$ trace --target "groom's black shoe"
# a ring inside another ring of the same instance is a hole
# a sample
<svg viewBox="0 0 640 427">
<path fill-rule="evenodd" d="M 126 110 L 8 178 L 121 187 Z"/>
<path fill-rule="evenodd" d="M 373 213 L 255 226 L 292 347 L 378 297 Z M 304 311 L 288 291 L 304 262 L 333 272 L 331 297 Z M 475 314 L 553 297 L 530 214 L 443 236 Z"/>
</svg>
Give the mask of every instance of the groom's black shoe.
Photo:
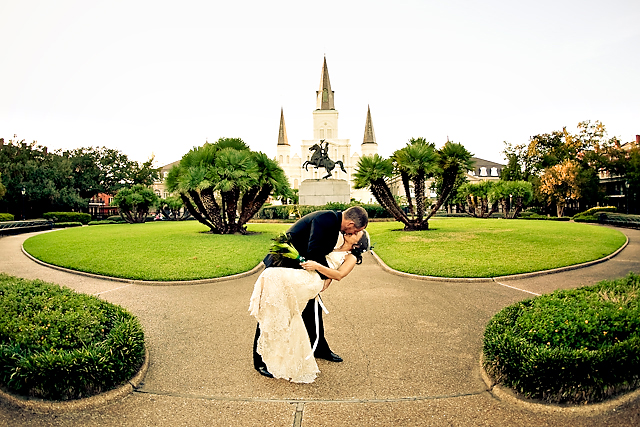
<svg viewBox="0 0 640 427">
<path fill-rule="evenodd" d="M 342 362 L 343 360 L 341 357 L 333 352 L 331 352 L 327 355 L 315 355 L 316 358 L 324 359 L 333 362 Z"/>
<path fill-rule="evenodd" d="M 259 366 L 255 368 L 257 369 L 256 370 L 262 375 L 269 378 L 274 378 L 274 376 L 267 370 L 266 366 Z"/>
</svg>

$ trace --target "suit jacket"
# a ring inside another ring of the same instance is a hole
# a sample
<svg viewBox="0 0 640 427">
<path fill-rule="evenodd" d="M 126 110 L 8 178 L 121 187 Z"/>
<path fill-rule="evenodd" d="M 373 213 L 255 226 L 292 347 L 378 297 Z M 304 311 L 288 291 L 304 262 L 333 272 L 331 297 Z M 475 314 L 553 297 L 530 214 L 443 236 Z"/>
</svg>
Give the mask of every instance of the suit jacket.
<svg viewBox="0 0 640 427">
<path fill-rule="evenodd" d="M 299 220 L 287 231 L 291 237 L 292 245 L 297 249 L 301 256 L 308 260 L 313 260 L 327 267 L 326 255 L 332 252 L 337 242 L 342 220 L 342 213 L 329 210 L 313 212 L 303 217 Z M 282 263 L 276 266 L 292 268 L 302 268 L 297 260 L 285 259 Z M 269 253 L 263 261 L 266 267 L 275 266 L 273 258 Z M 327 278 L 321 274 L 320 276 L 324 279 Z"/>
</svg>

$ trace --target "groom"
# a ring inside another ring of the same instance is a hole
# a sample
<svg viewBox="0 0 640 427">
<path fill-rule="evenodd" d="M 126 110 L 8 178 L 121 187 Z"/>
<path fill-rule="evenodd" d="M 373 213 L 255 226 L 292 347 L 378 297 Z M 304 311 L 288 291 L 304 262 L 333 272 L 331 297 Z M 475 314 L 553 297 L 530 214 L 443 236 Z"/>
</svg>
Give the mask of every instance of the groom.
<svg viewBox="0 0 640 427">
<path fill-rule="evenodd" d="M 291 238 L 291 243 L 306 260 L 313 260 L 327 267 L 326 255 L 332 252 L 336 245 L 340 232 L 347 234 L 354 234 L 366 228 L 369 219 L 366 212 L 361 206 L 353 206 L 342 212 L 328 210 L 312 212 L 298 220 L 287 232 Z M 318 345 L 314 354 L 315 358 L 320 358 L 335 362 L 342 362 L 342 358 L 331 351 L 325 338 L 321 310 L 318 311 L 319 334 Z M 316 332 L 314 302 L 313 298 L 308 303 L 301 314 L 311 342 L 315 342 Z M 257 352 L 257 344 L 260 334 L 259 324 L 254 339 L 253 353 L 254 367 L 261 374 L 268 377 L 272 377 L 261 357 Z M 280 265 L 274 265 L 273 257 L 269 253 L 263 261 L 267 268 L 272 267 L 302 268 L 297 260 L 285 259 Z M 322 279 L 326 279 L 325 275 L 320 274 Z"/>
</svg>

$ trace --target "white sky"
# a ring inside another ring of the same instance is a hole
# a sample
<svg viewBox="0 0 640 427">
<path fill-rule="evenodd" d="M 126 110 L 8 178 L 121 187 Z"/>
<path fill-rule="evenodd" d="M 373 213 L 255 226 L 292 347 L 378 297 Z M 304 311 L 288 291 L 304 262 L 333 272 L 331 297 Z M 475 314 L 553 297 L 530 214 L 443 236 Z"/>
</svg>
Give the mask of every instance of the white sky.
<svg viewBox="0 0 640 427">
<path fill-rule="evenodd" d="M 52 149 L 100 145 L 121 150 L 131 158 L 142 162 L 155 153 L 157 167 L 179 159 L 191 148 L 222 137 L 240 137 L 254 149 L 275 156 L 280 110 L 283 106 L 289 142 L 296 150 L 301 139 L 312 139 L 312 117 L 324 53 L 327 59 L 336 108 L 340 114 L 338 137 L 351 139 L 352 151 L 360 151 L 368 104 L 371 112 L 380 154 L 387 157 L 413 137 L 423 137 L 440 147 L 448 137 L 486 160 L 503 161 L 504 140 L 513 144 L 527 143 L 532 135 L 568 128 L 573 133 L 579 120 L 603 121 L 610 135 L 631 142 L 640 129 L 640 0 L 444 1 L 302 1 L 61 1 L 0 0 L 0 137 L 33 140 Z"/>
</svg>

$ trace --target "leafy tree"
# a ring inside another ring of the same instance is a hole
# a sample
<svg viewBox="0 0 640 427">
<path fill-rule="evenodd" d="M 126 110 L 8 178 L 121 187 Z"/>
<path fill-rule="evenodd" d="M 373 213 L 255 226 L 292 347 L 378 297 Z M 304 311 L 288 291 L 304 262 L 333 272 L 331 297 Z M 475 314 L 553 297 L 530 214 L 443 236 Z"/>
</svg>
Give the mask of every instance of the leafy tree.
<svg viewBox="0 0 640 427">
<path fill-rule="evenodd" d="M 158 197 L 153 190 L 141 184 L 137 184 L 130 187 L 125 187 L 120 189 L 113 198 L 112 205 L 117 206 L 120 214 L 123 219 L 129 223 L 141 223 L 145 222 L 151 208 L 156 205 L 158 201 Z"/>
<path fill-rule="evenodd" d="M 2 175 L 0 172 L 0 199 L 2 199 L 6 193 L 6 188 L 2 183 Z"/>
<path fill-rule="evenodd" d="M 186 208 L 182 211 L 184 204 L 182 200 L 179 196 L 169 196 L 163 199 L 159 199 L 158 204 L 159 209 L 164 219 L 169 220 L 179 221 L 187 219 L 191 216 Z"/>
<path fill-rule="evenodd" d="M 498 210 L 498 203 L 494 202 L 492 203 L 489 195 L 494 186 L 494 183 L 490 181 L 482 181 L 478 183 L 464 183 L 458 190 L 458 197 L 466 202 L 469 210 L 462 210 L 470 215 L 477 218 L 488 218 L 492 214 Z"/>
<path fill-rule="evenodd" d="M 510 181 L 500 180 L 493 185 L 488 194 L 490 203 L 499 203 L 502 207 L 505 218 L 515 218 L 533 199 L 533 192 L 532 183 L 525 181 Z"/>
<path fill-rule="evenodd" d="M 580 198 L 580 189 L 578 186 L 578 179 L 579 169 L 577 163 L 571 160 L 565 160 L 563 163 L 547 168 L 541 178 L 539 191 L 548 203 L 556 205 L 558 217 L 562 217 L 564 209 L 568 200 L 574 200 Z"/>
<path fill-rule="evenodd" d="M 0 210 L 19 216 L 24 203 L 25 216 L 30 217 L 36 217 L 48 211 L 78 210 L 87 206 L 89 201 L 83 199 L 73 185 L 71 162 L 55 153 L 49 152 L 47 148 L 39 145 L 35 142 L 28 144 L 23 140 L 19 141 L 0 139 L 0 171 L 6 191 L 5 197 L 0 200 Z M 23 187 L 25 191 L 24 197 L 22 193 Z"/>
<path fill-rule="evenodd" d="M 284 172 L 275 161 L 268 158 L 264 153 L 254 152 L 239 138 L 221 138 L 214 144 L 207 143 L 188 152 L 181 160 L 179 164 L 170 170 L 165 181 L 169 191 L 177 193 L 190 213 L 199 221 L 209 227 L 211 232 L 217 234 L 246 233 L 246 224 L 258 211 L 273 192 L 277 196 L 290 194 L 289 184 Z"/>
</svg>

